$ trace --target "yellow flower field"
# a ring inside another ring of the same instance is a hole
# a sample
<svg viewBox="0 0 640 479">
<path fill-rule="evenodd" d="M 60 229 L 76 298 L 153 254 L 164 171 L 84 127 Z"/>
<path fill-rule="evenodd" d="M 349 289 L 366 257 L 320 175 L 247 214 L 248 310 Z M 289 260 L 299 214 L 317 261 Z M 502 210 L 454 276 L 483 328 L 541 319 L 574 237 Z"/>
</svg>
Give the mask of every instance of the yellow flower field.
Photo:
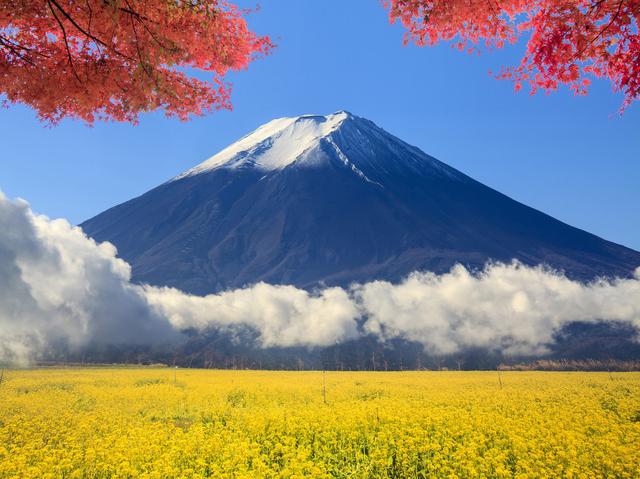
<svg viewBox="0 0 640 479">
<path fill-rule="evenodd" d="M 151 369 L 65 369 L 7 371 L 0 387 L 0 478 L 190 478 L 213 477 L 256 478 L 267 477 L 440 478 L 540 478 L 625 478 L 640 477 L 640 373 L 612 373 L 474 372 L 326 372 L 326 404 L 323 398 L 323 372 L 278 372 Z"/>
</svg>

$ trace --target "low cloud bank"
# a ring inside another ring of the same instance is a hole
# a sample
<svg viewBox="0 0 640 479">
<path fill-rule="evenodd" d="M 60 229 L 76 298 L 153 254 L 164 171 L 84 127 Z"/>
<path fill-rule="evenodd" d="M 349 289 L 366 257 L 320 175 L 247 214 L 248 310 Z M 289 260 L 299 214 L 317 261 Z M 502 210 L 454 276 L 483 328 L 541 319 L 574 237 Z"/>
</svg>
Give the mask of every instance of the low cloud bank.
<svg viewBox="0 0 640 479">
<path fill-rule="evenodd" d="M 371 334 L 382 340 L 401 338 L 419 342 L 434 353 L 452 353 L 464 348 L 474 346 L 524 354 L 540 354 L 553 339 L 553 333 L 572 321 L 596 322 L 601 320 L 622 321 L 640 328 L 640 267 L 633 279 L 604 280 L 586 285 L 573 281 L 554 271 L 515 264 L 490 264 L 482 273 L 472 274 L 460 265 L 447 274 L 415 273 L 399 284 L 376 281 L 345 289 L 336 287 L 310 292 L 290 286 L 279 286 L 260 283 L 251 287 L 200 297 L 186 294 L 176 289 L 132 284 L 130 265 L 116 257 L 116 249 L 108 243 L 97 244 L 65 220 L 53 220 L 34 214 L 24 200 L 10 201 L 0 192 L 0 361 L 23 362 L 61 344 L 71 348 L 79 348 L 90 343 L 117 344 L 173 343 L 181 340 L 180 330 L 214 328 L 232 333 L 240 327 L 255 330 L 259 347 L 326 346 Z"/>
<path fill-rule="evenodd" d="M 364 330 L 381 338 L 401 338 L 422 343 L 430 350 L 439 353 L 453 353 L 465 347 L 482 347 L 514 354 L 544 354 L 547 345 L 553 341 L 553 335 L 565 325 L 574 321 L 593 322 L 604 320 L 627 322 L 640 327 L 640 268 L 636 270 L 635 279 L 604 280 L 585 285 L 567 278 L 561 274 L 541 267 L 532 268 L 513 263 L 488 265 L 482 273 L 475 275 L 458 265 L 447 274 L 415 273 L 398 285 L 378 281 L 355 287 L 353 296 L 368 318 L 364 324 Z"/>
<path fill-rule="evenodd" d="M 327 346 L 358 337 L 358 324 L 359 310 L 347 291 L 341 288 L 328 288 L 314 294 L 292 286 L 281 286 L 259 283 L 251 287 L 201 297 L 188 295 L 176 289 L 144 286 L 145 295 L 153 309 L 161 316 L 167 318 L 174 327 L 181 329 L 193 328 L 203 330 L 211 327 L 232 332 L 235 327 L 248 327 L 259 333 L 258 342 L 261 347 Z"/>
</svg>

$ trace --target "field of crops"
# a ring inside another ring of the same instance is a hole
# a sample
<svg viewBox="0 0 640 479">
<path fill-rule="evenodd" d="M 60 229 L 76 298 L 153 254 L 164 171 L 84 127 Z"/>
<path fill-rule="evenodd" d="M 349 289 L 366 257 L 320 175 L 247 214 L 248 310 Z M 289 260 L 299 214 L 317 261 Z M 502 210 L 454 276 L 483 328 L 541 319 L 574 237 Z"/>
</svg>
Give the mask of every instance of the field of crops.
<svg viewBox="0 0 640 479">
<path fill-rule="evenodd" d="M 151 369 L 70 369 L 9 371 L 0 385 L 0 478 L 103 478 L 298 477 L 411 478 L 415 477 L 622 478 L 640 477 L 640 374 L 636 373 L 448 372 L 327 372 L 323 382 L 322 372 L 278 372 Z"/>
</svg>

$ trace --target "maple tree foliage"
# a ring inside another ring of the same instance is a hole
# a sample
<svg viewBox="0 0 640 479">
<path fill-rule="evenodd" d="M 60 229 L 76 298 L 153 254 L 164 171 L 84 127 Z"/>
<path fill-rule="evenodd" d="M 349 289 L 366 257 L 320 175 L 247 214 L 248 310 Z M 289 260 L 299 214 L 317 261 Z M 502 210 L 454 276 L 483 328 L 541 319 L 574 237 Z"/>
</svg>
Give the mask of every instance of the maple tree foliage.
<svg viewBox="0 0 640 479">
<path fill-rule="evenodd" d="M 4 94 L 6 103 L 25 103 L 33 107 L 43 120 L 53 124 L 66 117 L 79 118 L 89 123 L 99 119 L 136 122 L 141 112 L 164 109 L 168 115 L 183 119 L 215 109 L 230 108 L 230 86 L 224 80 L 225 74 L 232 70 L 244 69 L 257 56 L 267 53 L 273 47 L 268 37 L 260 37 L 250 31 L 243 16 L 247 12 L 221 0 L 0 0 L 0 94 Z M 204 71 L 209 78 L 206 82 L 193 75 L 198 70 Z"/>
<path fill-rule="evenodd" d="M 524 83 L 530 85 L 532 93 L 539 89 L 550 91 L 557 89 L 560 84 L 567 84 L 578 94 L 586 94 L 590 83 L 589 77 L 609 78 L 615 89 L 624 93 L 623 109 L 640 96 L 640 38 L 638 32 L 640 21 L 640 0 L 386 0 L 385 5 L 389 10 L 390 22 L 400 21 L 407 30 L 405 42 L 413 42 L 420 46 L 433 45 L 442 41 L 451 41 L 460 49 L 474 51 L 478 45 L 501 48 L 506 44 L 513 43 L 523 35 L 528 37 L 527 50 L 519 65 L 503 69 L 498 78 L 514 80 L 518 91 Z"/>
</svg>

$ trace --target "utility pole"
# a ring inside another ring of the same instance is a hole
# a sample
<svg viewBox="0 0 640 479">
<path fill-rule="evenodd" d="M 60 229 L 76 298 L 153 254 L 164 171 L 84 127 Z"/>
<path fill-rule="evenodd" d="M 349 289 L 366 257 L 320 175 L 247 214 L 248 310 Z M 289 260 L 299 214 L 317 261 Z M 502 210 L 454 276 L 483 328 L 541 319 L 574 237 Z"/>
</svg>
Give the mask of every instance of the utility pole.
<svg viewBox="0 0 640 479">
<path fill-rule="evenodd" d="M 2 384 L 4 376 L 4 367 L 0 372 L 0 385 Z"/>
<path fill-rule="evenodd" d="M 173 367 L 174 371 L 174 386 L 177 382 L 177 370 L 176 361 L 174 357 Z"/>
<path fill-rule="evenodd" d="M 326 370 L 323 369 L 323 401 L 325 405 L 327 403 L 326 398 Z"/>
</svg>

